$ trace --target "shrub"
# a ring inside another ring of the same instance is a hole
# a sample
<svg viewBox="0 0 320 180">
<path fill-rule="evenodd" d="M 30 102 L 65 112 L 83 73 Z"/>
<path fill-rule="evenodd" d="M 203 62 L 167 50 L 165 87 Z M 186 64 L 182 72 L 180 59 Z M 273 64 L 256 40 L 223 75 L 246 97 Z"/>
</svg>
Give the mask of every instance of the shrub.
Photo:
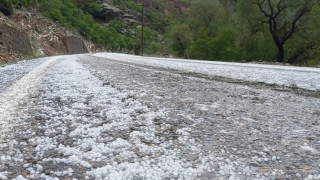
<svg viewBox="0 0 320 180">
<path fill-rule="evenodd" d="M 142 12 L 142 6 L 131 0 L 126 3 L 127 8 L 134 10 L 138 12 Z"/>
<path fill-rule="evenodd" d="M 8 16 L 12 14 L 13 13 L 13 9 L 11 0 L 1 0 L 0 3 L 0 10 L 4 15 Z"/>
</svg>

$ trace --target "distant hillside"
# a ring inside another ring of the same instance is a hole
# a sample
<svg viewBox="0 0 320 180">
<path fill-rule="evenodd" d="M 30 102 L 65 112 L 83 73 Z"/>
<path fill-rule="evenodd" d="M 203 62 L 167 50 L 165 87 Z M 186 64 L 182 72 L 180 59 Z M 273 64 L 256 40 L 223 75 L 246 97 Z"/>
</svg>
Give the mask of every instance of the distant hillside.
<svg viewBox="0 0 320 180">
<path fill-rule="evenodd" d="M 174 56 L 182 58 L 224 61 L 277 63 L 307 66 L 320 66 L 320 30 L 320 2 L 316 0 L 304 1 L 300 2 L 280 0 L 278 6 L 271 0 L 257 0 L 257 4 L 249 0 L 238 1 L 234 0 L 49 0 L 0 0 L 1 21 L 0 50 L 2 59 L 13 59 L 26 56 L 60 54 L 87 52 L 85 49 L 96 51 L 106 51 L 136 54 L 144 54 L 156 56 Z M 43 23 L 43 30 L 37 31 L 37 25 Z M 23 45 L 14 42 L 27 42 L 28 37 L 30 42 Z M 13 30 L 8 33 L 8 24 Z M 84 47 L 83 51 L 79 51 L 80 46 Z M 45 21 L 51 22 L 47 27 Z M 31 47 L 25 50 L 20 47 Z M 82 43 L 75 39 L 81 39 Z"/>
<path fill-rule="evenodd" d="M 44 0 L 2 0 L 0 3 L 0 12 L 2 13 L 0 21 L 1 26 L 0 31 L 0 59 L 7 61 L 14 59 L 33 56 L 60 54 L 79 53 L 98 50 L 104 50 L 140 54 L 143 47 L 146 53 L 154 54 L 161 50 L 161 44 L 164 40 L 163 35 L 166 31 L 167 27 L 174 18 L 181 16 L 187 13 L 189 9 L 189 3 L 173 0 L 150 0 L 146 1 L 140 0 L 52 0 Z M 144 23 L 144 37 L 142 46 L 142 18 Z M 16 32 L 11 34 L 7 32 Z M 142 17 L 142 8 L 143 10 L 143 18 Z M 80 46 L 83 48 L 81 51 Z"/>
<path fill-rule="evenodd" d="M 141 53 L 142 47 L 141 34 L 142 36 L 141 27 L 143 23 L 144 27 L 144 38 L 143 46 L 146 50 L 147 53 L 153 54 L 160 51 L 161 45 L 163 41 L 163 34 L 166 33 L 167 27 L 174 21 L 182 16 L 185 16 L 188 12 L 190 7 L 190 3 L 177 0 L 102 0 L 75 0 L 75 2 L 82 11 L 90 14 L 97 23 L 107 26 L 115 38 L 111 39 L 107 37 L 100 38 L 93 33 L 90 35 L 82 34 L 88 37 L 93 37 L 92 40 L 98 44 L 98 46 L 108 47 L 109 50 L 114 51 L 118 51 L 139 54 Z M 103 30 L 95 30 L 92 32 L 98 32 L 101 36 Z M 108 42 L 103 42 L 103 39 L 108 39 Z"/>
</svg>

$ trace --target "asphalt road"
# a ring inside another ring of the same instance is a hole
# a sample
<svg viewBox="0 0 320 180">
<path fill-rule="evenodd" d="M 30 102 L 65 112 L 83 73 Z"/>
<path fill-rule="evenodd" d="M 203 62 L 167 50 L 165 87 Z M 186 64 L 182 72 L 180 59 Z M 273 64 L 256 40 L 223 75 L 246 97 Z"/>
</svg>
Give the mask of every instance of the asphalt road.
<svg viewBox="0 0 320 180">
<path fill-rule="evenodd" d="M 42 58 L 0 67 L 0 179 L 320 179 L 320 70 L 313 68 L 301 68 L 273 66 L 150 58 L 106 53 Z"/>
</svg>

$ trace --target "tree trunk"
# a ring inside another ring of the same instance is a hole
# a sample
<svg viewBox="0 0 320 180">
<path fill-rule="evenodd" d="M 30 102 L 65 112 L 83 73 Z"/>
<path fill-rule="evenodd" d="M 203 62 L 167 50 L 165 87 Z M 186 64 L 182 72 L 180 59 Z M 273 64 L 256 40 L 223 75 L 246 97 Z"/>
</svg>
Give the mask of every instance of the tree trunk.
<svg viewBox="0 0 320 180">
<path fill-rule="evenodd" d="M 284 45 L 282 44 L 278 45 L 277 44 L 278 52 L 277 62 L 283 63 L 284 61 Z"/>
</svg>

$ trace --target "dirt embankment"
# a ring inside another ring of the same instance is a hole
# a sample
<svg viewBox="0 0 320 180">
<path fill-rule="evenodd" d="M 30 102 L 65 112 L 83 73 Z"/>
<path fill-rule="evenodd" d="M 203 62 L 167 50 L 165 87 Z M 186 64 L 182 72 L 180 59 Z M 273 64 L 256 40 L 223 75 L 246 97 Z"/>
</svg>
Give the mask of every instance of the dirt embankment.
<svg viewBox="0 0 320 180">
<path fill-rule="evenodd" d="M 34 56 L 46 56 L 64 54 L 68 54 L 85 53 L 94 51 L 94 46 L 79 35 L 75 35 L 74 33 L 68 31 L 57 23 L 34 12 L 29 11 L 29 12 L 18 13 L 14 14 L 9 18 L 1 14 L 0 17 L 0 61 L 3 61 L 7 62 L 12 60 Z"/>
</svg>

